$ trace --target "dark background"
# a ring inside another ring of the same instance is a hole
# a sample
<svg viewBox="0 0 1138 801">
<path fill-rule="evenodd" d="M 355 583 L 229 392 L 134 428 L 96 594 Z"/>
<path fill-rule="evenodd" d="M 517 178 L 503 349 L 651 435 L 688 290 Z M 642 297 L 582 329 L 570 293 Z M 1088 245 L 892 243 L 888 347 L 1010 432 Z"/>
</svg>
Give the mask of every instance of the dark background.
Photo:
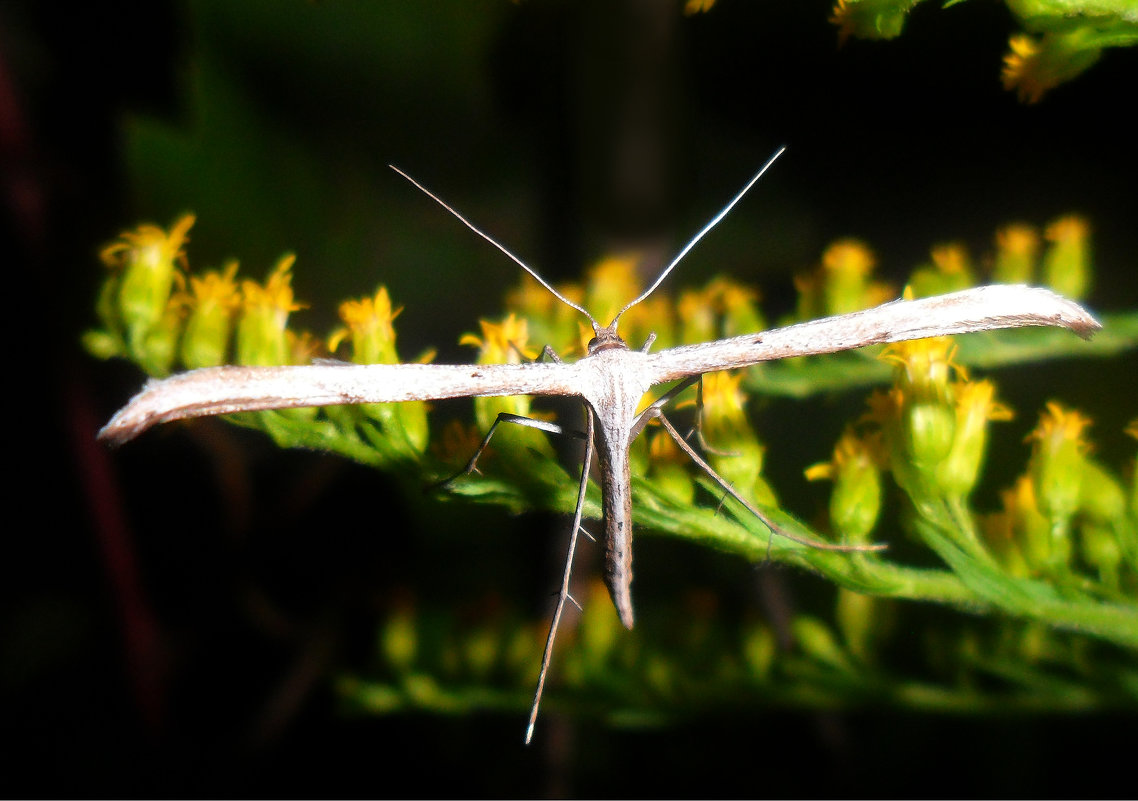
<svg viewBox="0 0 1138 801">
<path fill-rule="evenodd" d="M 496 594 L 539 611 L 554 580 L 559 520 L 523 518 L 405 495 L 380 475 L 316 454 L 279 452 L 256 435 L 204 426 L 154 433 L 114 454 L 93 442 L 94 431 L 142 382 L 133 366 L 96 363 L 77 348 L 102 274 L 96 250 L 125 227 L 197 211 L 189 258 L 198 269 L 240 257 L 244 273 L 260 278 L 283 251 L 297 252 L 297 296 L 311 304 L 298 323 L 325 334 L 339 301 L 386 284 L 405 311 L 397 323 L 405 359 L 436 346 L 443 362 L 469 359 L 457 338 L 499 309 L 518 271 L 385 168 L 389 161 L 409 170 L 555 281 L 578 277 L 584 264 L 617 246 L 634 244 L 667 259 L 781 143 L 790 151 L 669 283 L 696 285 L 718 271 L 760 286 L 771 317 L 792 308 L 792 273 L 810 268 L 830 240 L 856 234 L 878 251 L 882 276 L 900 282 L 936 242 L 960 240 L 982 253 L 998 225 L 1079 211 L 1093 222 L 1097 270 L 1092 309 L 1132 309 L 1138 296 L 1132 52 L 1117 52 L 1032 107 L 999 88 L 999 65 L 1015 21 L 998 3 L 922 4 L 897 42 L 838 42 L 826 2 L 720 2 L 710 14 L 686 18 L 669 2 L 233 2 L 57 4 L 25 0 L 0 7 L 0 131 L 7 314 L 8 512 L 0 588 L 0 724 L 5 736 L 0 793 L 40 795 L 989 795 L 1116 794 L 1132 763 L 1133 716 L 955 719 L 864 710 L 837 715 L 775 711 L 639 731 L 549 720 L 531 749 L 521 747 L 521 715 L 342 717 L 326 679 L 368 651 L 377 618 L 403 593 L 444 609 Z M 1095 417 L 1105 463 L 1119 469 L 1134 451 L 1117 433 L 1133 413 L 1134 360 L 1052 365 L 1002 375 L 1001 391 L 1024 415 L 993 449 L 1009 449 L 1008 477 L 1025 458 L 1020 443 L 1043 399 L 1055 396 Z M 825 457 L 841 423 L 820 422 L 843 400 L 825 399 L 763 410 L 770 479 L 793 508 L 825 502 L 820 489 L 803 487 L 801 468 Z M 638 545 L 637 609 L 672 593 L 686 545 L 644 537 Z M 728 564 L 724 573 L 747 582 L 746 566 Z"/>
</svg>

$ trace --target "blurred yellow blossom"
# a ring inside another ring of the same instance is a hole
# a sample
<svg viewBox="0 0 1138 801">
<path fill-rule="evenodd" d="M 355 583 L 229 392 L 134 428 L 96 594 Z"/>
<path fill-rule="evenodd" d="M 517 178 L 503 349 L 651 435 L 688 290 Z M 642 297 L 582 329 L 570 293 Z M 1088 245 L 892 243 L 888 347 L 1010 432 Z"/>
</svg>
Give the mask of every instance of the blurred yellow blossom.
<svg viewBox="0 0 1138 801">
<path fill-rule="evenodd" d="M 251 365 L 281 365 L 291 363 L 291 350 L 285 334 L 290 313 L 305 307 L 295 300 L 291 283 L 291 269 L 295 259 L 295 255 L 289 254 L 280 259 L 269 275 L 264 285 L 246 279 L 242 284 L 243 312 L 238 326 L 237 347 L 237 357 L 240 364 Z"/>
</svg>

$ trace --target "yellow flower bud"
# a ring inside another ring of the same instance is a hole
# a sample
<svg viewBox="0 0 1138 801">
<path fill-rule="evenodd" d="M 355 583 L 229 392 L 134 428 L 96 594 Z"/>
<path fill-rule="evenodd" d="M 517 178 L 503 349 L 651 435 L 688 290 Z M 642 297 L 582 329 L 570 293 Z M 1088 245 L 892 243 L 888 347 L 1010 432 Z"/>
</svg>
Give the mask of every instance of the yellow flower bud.
<svg viewBox="0 0 1138 801">
<path fill-rule="evenodd" d="M 640 258 L 637 254 L 628 253 L 606 257 L 591 268 L 588 275 L 585 306 L 602 324 L 606 324 L 627 303 L 640 293 L 640 283 L 637 274 Z M 628 337 L 641 334 L 641 329 L 646 321 L 639 317 L 643 311 L 634 306 L 621 319 L 622 328 Z"/>
<path fill-rule="evenodd" d="M 175 263 L 184 258 L 183 247 L 195 218 L 188 213 L 175 222 L 168 233 L 154 225 L 141 225 L 132 231 L 124 232 L 117 241 L 104 248 L 99 257 L 107 266 L 120 271 L 117 300 L 118 311 L 127 334 L 128 347 L 137 358 L 144 355 L 146 338 L 167 313 L 172 291 L 176 283 L 182 280 Z"/>
<path fill-rule="evenodd" d="M 1034 444 L 1029 468 L 1040 511 L 1053 521 L 1067 522 L 1080 509 L 1083 479 L 1087 475 L 1088 461 L 1086 456 L 1089 446 L 1083 434 L 1092 421 L 1075 411 L 1067 412 L 1059 403 L 1049 402 L 1041 415 L 1039 424 L 1027 439 Z"/>
<path fill-rule="evenodd" d="M 915 296 L 927 297 L 960 290 L 972 286 L 974 282 L 973 271 L 968 254 L 964 246 L 958 243 L 949 243 L 933 247 L 931 251 L 932 265 L 919 268 L 914 271 L 909 283 Z"/>
<path fill-rule="evenodd" d="M 1013 35 L 1009 41 L 1009 52 L 1005 55 L 1002 76 L 1003 87 L 1007 90 L 1016 90 L 1019 100 L 1026 103 L 1037 103 L 1048 90 L 1073 77 L 1089 67 L 1098 59 L 1101 53 L 1101 47 L 1095 46 L 1094 34 L 1076 29 L 1065 33 L 1047 33 L 1040 40 L 1024 34 Z"/>
<path fill-rule="evenodd" d="M 856 240 L 849 239 L 836 242 L 828 247 L 822 258 L 823 291 L 825 314 L 837 315 L 867 308 L 866 292 L 869 282 L 868 278 L 875 265 L 875 258 L 867 246 Z"/>
<path fill-rule="evenodd" d="M 1046 228 L 1045 237 L 1049 243 L 1044 259 L 1044 283 L 1062 295 L 1076 300 L 1085 297 L 1089 289 L 1091 274 L 1091 261 L 1088 223 L 1083 219 L 1073 215 L 1057 219 Z"/>
<path fill-rule="evenodd" d="M 1034 278 L 1040 243 L 1038 233 L 1033 227 L 1023 224 L 1010 224 L 997 231 L 996 238 L 997 251 L 993 273 L 994 280 L 999 283 L 1030 283 Z"/>
<path fill-rule="evenodd" d="M 955 413 L 956 422 L 951 448 L 945 459 L 937 468 L 937 483 L 941 491 L 950 496 L 965 497 L 970 493 L 978 479 L 980 468 L 985 456 L 989 421 L 1012 419 L 1012 411 L 994 400 L 995 386 L 989 381 L 959 383 L 955 385 L 956 406 Z"/>
<path fill-rule="evenodd" d="M 859 544 L 868 543 L 881 509 L 881 485 L 879 461 L 881 457 L 881 438 L 879 432 L 864 438 L 858 436 L 853 429 L 847 429 L 837 443 L 831 462 L 813 466 L 806 471 L 807 480 L 829 478 L 835 483 L 830 502 L 830 520 L 834 531 L 844 543 Z"/>
<path fill-rule="evenodd" d="M 242 301 L 235 278 L 238 267 L 237 261 L 232 261 L 221 271 L 210 271 L 200 276 L 190 276 L 190 290 L 186 297 L 190 311 L 181 345 L 181 358 L 186 367 L 193 369 L 226 364 L 232 325 L 232 314 Z"/>
<path fill-rule="evenodd" d="M 244 281 L 242 285 L 243 309 L 237 332 L 237 359 L 240 364 L 268 366 L 291 364 L 291 351 L 286 335 L 288 317 L 291 312 L 300 309 L 303 305 L 295 302 L 291 285 L 291 268 L 296 256 L 286 255 L 279 260 L 263 286 L 251 280 Z"/>
<path fill-rule="evenodd" d="M 754 495 L 762 469 L 764 449 L 746 416 L 745 407 L 746 396 L 741 387 L 744 373 L 720 371 L 703 376 L 703 408 L 702 429 L 705 440 L 718 452 L 710 454 L 710 460 L 717 472 L 743 494 L 753 500 L 761 500 Z"/>
</svg>

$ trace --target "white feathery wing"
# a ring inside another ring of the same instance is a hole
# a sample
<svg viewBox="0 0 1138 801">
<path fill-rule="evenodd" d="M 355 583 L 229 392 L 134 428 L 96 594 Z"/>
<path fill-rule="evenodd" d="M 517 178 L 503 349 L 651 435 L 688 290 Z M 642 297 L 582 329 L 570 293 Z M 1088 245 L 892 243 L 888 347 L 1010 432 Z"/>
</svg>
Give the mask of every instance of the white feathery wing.
<svg viewBox="0 0 1138 801">
<path fill-rule="evenodd" d="M 738 368 L 787 357 L 836 352 L 875 344 L 1004 328 L 1035 326 L 1064 326 L 1085 338 L 1101 325 L 1079 305 L 1045 289 L 995 284 L 924 299 L 895 301 L 867 310 L 713 342 L 682 346 L 651 353 L 629 350 L 603 350 L 571 363 L 542 363 L 487 365 L 398 364 L 394 365 L 317 364 L 298 366 L 258 367 L 232 366 L 205 368 L 150 382 L 100 430 L 99 438 L 116 444 L 128 441 L 156 424 L 184 418 L 246 411 L 346 404 L 430 400 L 469 396 L 548 395 L 595 397 L 616 370 L 643 387 L 725 369 Z"/>
</svg>

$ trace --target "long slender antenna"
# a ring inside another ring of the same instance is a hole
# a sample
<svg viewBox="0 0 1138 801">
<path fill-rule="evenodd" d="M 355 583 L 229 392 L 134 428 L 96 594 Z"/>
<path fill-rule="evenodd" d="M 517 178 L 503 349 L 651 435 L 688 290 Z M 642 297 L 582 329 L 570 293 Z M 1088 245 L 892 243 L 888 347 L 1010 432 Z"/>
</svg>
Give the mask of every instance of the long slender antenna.
<svg viewBox="0 0 1138 801">
<path fill-rule="evenodd" d="M 517 256 L 508 249 L 468 220 L 456 210 L 412 177 L 397 167 L 389 164 L 388 166 L 449 212 L 474 232 L 494 246 L 521 267 L 557 298 L 564 303 L 585 315 L 591 322 L 595 330 L 600 328 L 595 319 L 581 306 L 567 298 L 559 292 Z"/>
<path fill-rule="evenodd" d="M 610 324 L 610 328 L 614 327 L 621 316 L 628 310 L 649 296 L 660 285 L 673 269 L 696 244 L 727 215 L 738 202 L 752 187 L 787 148 L 783 146 L 776 151 L 730 202 L 689 241 L 649 288 L 619 311 Z"/>
</svg>

